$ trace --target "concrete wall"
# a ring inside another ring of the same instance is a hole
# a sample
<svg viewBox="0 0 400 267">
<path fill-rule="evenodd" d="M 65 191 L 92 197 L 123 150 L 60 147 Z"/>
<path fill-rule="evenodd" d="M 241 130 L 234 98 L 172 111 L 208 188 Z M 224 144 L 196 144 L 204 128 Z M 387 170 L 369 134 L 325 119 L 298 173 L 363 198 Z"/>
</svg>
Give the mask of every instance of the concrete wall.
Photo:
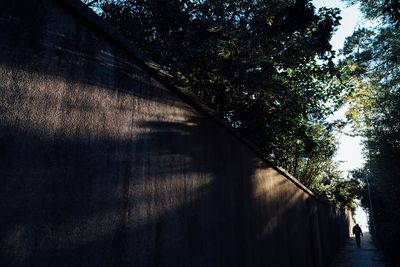
<svg viewBox="0 0 400 267">
<path fill-rule="evenodd" d="M 93 18 L 74 1 L 16 0 L 0 2 L 0 138 L 0 266 L 230 266 L 327 266 L 348 234 L 348 215 L 319 202 L 288 175 L 267 163 L 249 144 L 180 93 L 167 85 L 119 42 L 114 40 L 109 28 L 100 29 Z"/>
</svg>

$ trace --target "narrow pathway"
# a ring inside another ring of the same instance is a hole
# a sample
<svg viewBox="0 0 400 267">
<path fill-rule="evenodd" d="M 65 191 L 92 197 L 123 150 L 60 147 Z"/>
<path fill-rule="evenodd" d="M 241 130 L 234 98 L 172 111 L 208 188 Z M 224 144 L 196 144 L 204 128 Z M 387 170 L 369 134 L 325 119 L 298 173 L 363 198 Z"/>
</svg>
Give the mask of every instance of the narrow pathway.
<svg viewBox="0 0 400 267">
<path fill-rule="evenodd" d="M 353 236 L 346 242 L 340 253 L 333 263 L 331 267 L 387 267 L 389 266 L 385 263 L 382 255 L 373 242 L 370 234 L 368 233 L 364 233 L 364 237 L 361 238 L 361 246 L 360 248 L 356 246 L 355 237 Z"/>
</svg>

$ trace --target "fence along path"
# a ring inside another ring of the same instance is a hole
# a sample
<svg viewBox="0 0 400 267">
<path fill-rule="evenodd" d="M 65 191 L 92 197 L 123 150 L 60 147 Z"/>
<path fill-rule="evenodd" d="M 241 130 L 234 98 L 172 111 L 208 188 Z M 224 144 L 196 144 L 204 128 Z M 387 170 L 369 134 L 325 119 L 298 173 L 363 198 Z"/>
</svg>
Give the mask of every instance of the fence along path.
<svg viewBox="0 0 400 267">
<path fill-rule="evenodd" d="M 200 104 L 178 90 L 155 69 L 150 68 L 129 43 L 77 0 L 14 0 L 6 3 L 0 15 L 0 72 L 0 157 L 0 178 L 2 183 L 0 194 L 0 266 L 248 266 L 328 266 L 348 234 L 349 214 L 321 202 L 294 178 L 269 162 L 247 141 L 227 126 Z"/>
</svg>

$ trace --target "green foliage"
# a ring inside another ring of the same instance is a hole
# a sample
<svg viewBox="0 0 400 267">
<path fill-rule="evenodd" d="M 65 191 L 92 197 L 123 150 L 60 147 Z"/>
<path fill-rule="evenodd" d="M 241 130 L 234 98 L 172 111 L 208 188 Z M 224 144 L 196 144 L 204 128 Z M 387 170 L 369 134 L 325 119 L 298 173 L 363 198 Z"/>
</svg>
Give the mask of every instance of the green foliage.
<svg viewBox="0 0 400 267">
<path fill-rule="evenodd" d="M 351 107 L 348 117 L 355 122 L 356 129 L 360 130 L 365 139 L 364 148 L 368 160 L 363 171 L 370 177 L 372 194 L 372 203 L 375 213 L 376 228 L 378 236 L 391 257 L 396 258 L 400 262 L 399 255 L 389 248 L 400 239 L 400 235 L 397 228 L 400 223 L 400 205 L 398 198 L 400 191 L 400 86 L 400 29 L 398 25 L 399 5 L 398 1 L 359 1 L 367 17 L 380 18 L 382 23 L 371 29 L 359 29 L 347 41 L 344 50 L 346 60 L 341 63 L 345 66 L 349 66 L 350 74 L 354 88 L 354 94 L 348 98 Z M 369 203 L 363 201 L 364 206 L 369 208 Z"/>
<path fill-rule="evenodd" d="M 174 78 L 177 85 L 187 88 L 209 105 L 231 125 L 257 145 L 268 157 L 284 167 L 311 188 L 317 190 L 319 181 L 326 175 L 323 170 L 332 163 L 332 158 L 336 150 L 336 142 L 333 136 L 333 126 L 325 121 L 326 117 L 342 104 L 345 86 L 340 77 L 342 70 L 337 68 L 332 61 L 335 55 L 329 41 L 340 20 L 339 10 L 323 8 L 317 12 L 309 0 L 280 0 L 262 1 L 234 0 L 230 1 L 216 0 L 113 0 L 100 0 L 90 3 L 100 15 L 122 32 L 153 59 L 164 67 Z"/>
<path fill-rule="evenodd" d="M 343 0 L 349 4 L 353 4 L 360 3 L 362 13 L 364 14 L 366 18 L 371 19 L 379 19 L 383 22 L 388 23 L 387 27 L 388 26 L 393 26 L 398 27 L 400 22 L 400 0 Z"/>
<path fill-rule="evenodd" d="M 319 197 L 326 200 L 326 201 L 339 208 L 346 208 L 354 212 L 356 207 L 355 200 L 356 198 L 361 199 L 365 199 L 365 190 L 366 186 L 363 180 L 362 176 L 358 176 L 358 171 L 354 171 L 349 174 L 350 177 L 344 178 L 342 173 L 338 169 L 336 165 L 331 163 L 331 165 L 325 167 L 325 173 L 322 177 L 321 181 L 315 185 L 318 187 L 315 191 L 318 192 Z"/>
</svg>

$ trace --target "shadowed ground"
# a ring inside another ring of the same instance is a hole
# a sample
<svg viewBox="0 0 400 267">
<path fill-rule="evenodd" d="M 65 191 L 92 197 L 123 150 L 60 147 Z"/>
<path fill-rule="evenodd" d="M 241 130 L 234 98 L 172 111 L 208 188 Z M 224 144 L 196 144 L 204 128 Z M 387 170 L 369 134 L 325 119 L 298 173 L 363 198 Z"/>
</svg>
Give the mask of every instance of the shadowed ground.
<svg viewBox="0 0 400 267">
<path fill-rule="evenodd" d="M 377 248 L 374 243 L 369 232 L 364 233 L 364 237 L 361 238 L 361 246 L 359 249 L 356 245 L 355 238 L 354 236 L 350 237 L 343 247 L 339 255 L 333 263 L 331 267 L 381 267 L 390 266 L 384 262 L 383 256 Z"/>
</svg>

